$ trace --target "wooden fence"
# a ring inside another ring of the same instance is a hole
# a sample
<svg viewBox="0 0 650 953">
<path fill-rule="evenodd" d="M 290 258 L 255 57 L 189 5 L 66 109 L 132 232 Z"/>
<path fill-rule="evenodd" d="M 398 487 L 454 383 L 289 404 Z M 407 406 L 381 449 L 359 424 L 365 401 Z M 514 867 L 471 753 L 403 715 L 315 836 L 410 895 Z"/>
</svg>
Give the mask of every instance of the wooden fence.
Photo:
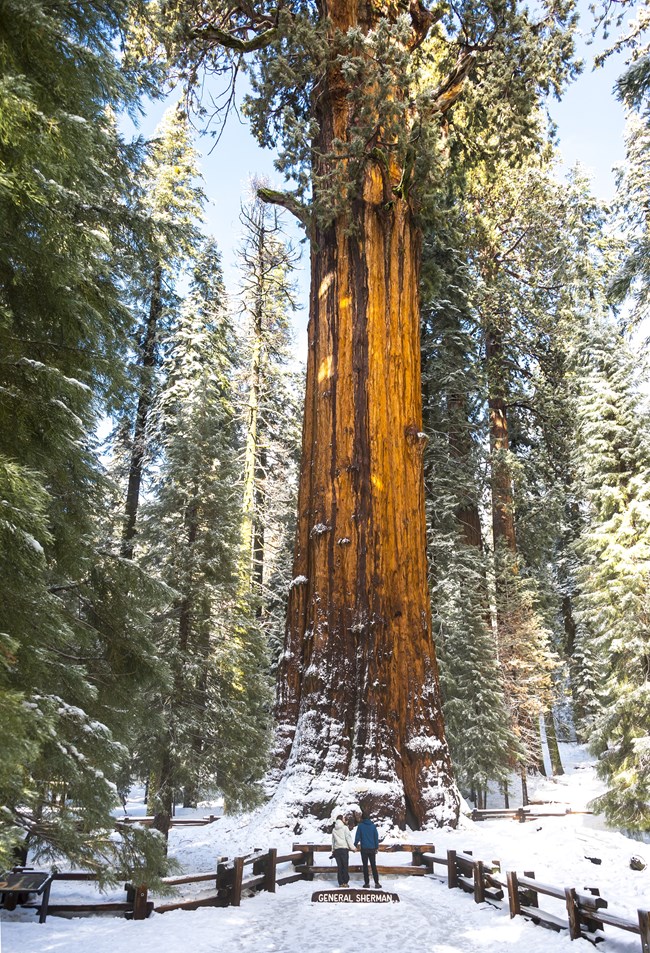
<svg viewBox="0 0 650 953">
<path fill-rule="evenodd" d="M 145 920 L 155 908 L 153 902 L 148 899 L 148 891 L 146 885 L 125 884 L 125 900 L 105 902 L 100 901 L 63 903 L 51 900 L 52 892 L 48 891 L 48 896 L 39 902 L 28 900 L 24 903 L 18 900 L 24 908 L 37 910 L 40 915 L 40 922 L 44 922 L 48 914 L 67 915 L 74 915 L 86 913 L 122 913 L 128 918 L 136 920 Z M 95 882 L 99 879 L 96 873 L 82 871 L 63 871 L 52 874 L 52 889 L 56 895 L 56 883 L 63 881 L 70 882 Z"/>
<path fill-rule="evenodd" d="M 499 861 L 486 862 L 475 859 L 471 851 L 436 853 L 433 844 L 399 844 L 380 844 L 379 853 L 411 853 L 409 864 L 377 864 L 378 873 L 392 876 L 435 876 L 446 881 L 449 888 L 458 888 L 472 895 L 476 903 L 489 902 L 499 905 L 508 905 L 511 918 L 520 915 L 551 929 L 568 931 L 572 940 L 582 937 L 592 939 L 608 925 L 640 936 L 642 953 L 650 953 L 650 915 L 647 910 L 638 910 L 636 922 L 608 912 L 608 904 L 596 887 L 585 888 L 583 893 L 572 887 L 556 887 L 536 880 L 532 870 L 519 874 L 510 870 L 503 876 Z M 336 865 L 319 863 L 317 854 L 331 854 L 331 846 L 295 843 L 290 853 L 279 855 L 276 849 L 260 850 L 233 859 L 219 858 L 216 871 L 187 874 L 163 880 L 170 888 L 195 883 L 215 884 L 207 896 L 153 903 L 149 899 L 146 885 L 126 885 L 127 899 L 121 903 L 70 904 L 51 903 L 47 910 L 52 913 L 123 912 L 134 919 L 144 919 L 153 911 L 163 913 L 179 909 L 192 910 L 207 906 L 240 906 L 243 894 L 265 890 L 273 893 L 279 886 L 325 874 L 336 875 Z M 79 872 L 64 872 L 53 875 L 55 880 L 97 880 L 97 875 Z M 540 894 L 563 903 L 562 915 L 543 909 L 539 904 Z M 353 874 L 363 870 L 359 863 L 348 867 Z M 294 865 L 290 872 L 277 869 L 288 864 Z M 445 868 L 444 876 L 438 869 Z"/>
<path fill-rule="evenodd" d="M 488 864 L 474 858 L 471 851 L 459 852 L 448 850 L 445 855 L 436 855 L 433 851 L 422 854 L 429 873 L 435 874 L 435 865 L 446 866 L 446 877 L 449 888 L 460 888 L 473 895 L 476 902 L 502 902 L 507 891 L 510 916 L 523 915 L 536 923 L 558 931 L 567 929 L 572 940 L 583 937 L 591 939 L 607 925 L 639 935 L 642 953 L 650 953 L 650 920 L 648 911 L 637 910 L 637 922 L 607 912 L 608 902 L 601 896 L 597 887 L 585 888 L 586 893 L 582 894 L 572 887 L 556 887 L 536 880 L 532 870 L 520 875 L 513 871 L 508 871 L 504 880 L 499 861 Z M 567 919 L 539 907 L 539 894 L 564 902 Z"/>
<path fill-rule="evenodd" d="M 585 893 L 579 893 L 574 887 L 560 888 L 536 881 L 532 870 L 520 875 L 512 871 L 503 876 L 499 861 L 488 863 L 474 858 L 471 851 L 458 852 L 450 849 L 444 854 L 437 854 L 432 844 L 380 844 L 379 853 L 411 853 L 411 864 L 377 864 L 378 873 L 393 876 L 442 876 L 435 869 L 442 867 L 446 870 L 445 878 L 449 888 L 459 888 L 473 895 L 475 902 L 505 903 L 506 893 L 511 918 L 521 914 L 536 923 L 557 930 L 567 929 L 572 940 L 581 937 L 593 939 L 596 932 L 604 930 L 606 925 L 640 935 L 642 953 L 650 953 L 650 917 L 647 911 L 639 910 L 637 923 L 607 911 L 608 904 L 596 888 L 585 888 Z M 332 852 L 329 845 L 294 843 L 292 853 L 281 856 L 273 849 L 265 853 L 261 851 L 229 861 L 221 860 L 215 873 L 167 879 L 169 885 L 210 880 L 215 881 L 215 896 L 194 900 L 179 901 L 155 906 L 157 912 L 179 909 L 194 909 L 204 905 L 239 906 L 244 891 L 275 890 L 276 886 L 302 880 L 311 880 L 317 875 L 336 874 L 336 866 L 318 863 L 317 854 Z M 565 903 L 566 919 L 539 906 L 539 895 L 550 896 Z M 294 873 L 277 877 L 278 865 L 293 862 Z M 350 873 L 361 873 L 361 864 L 350 864 Z"/>
<path fill-rule="evenodd" d="M 483 809 L 473 809 L 471 816 L 472 821 L 482 821 L 492 819 L 501 819 L 509 817 L 522 822 L 549 817 L 560 817 L 578 814 L 593 814 L 592 810 L 583 810 L 577 811 L 569 807 L 562 808 L 559 804 L 555 809 L 549 810 L 554 805 L 544 804 L 545 810 L 538 810 L 536 806 L 529 806 L 512 809 L 505 808 Z"/>
<path fill-rule="evenodd" d="M 192 910 L 205 906 L 240 906 L 243 892 L 265 890 L 272 893 L 279 886 L 307 879 L 304 868 L 305 856 L 301 851 L 295 849 L 289 854 L 279 856 L 275 847 L 266 852 L 259 850 L 248 855 L 236 857 L 232 860 L 220 858 L 215 872 L 189 874 L 177 877 L 165 878 L 163 883 L 173 887 L 192 883 L 213 882 L 215 887 L 214 893 L 204 897 L 158 903 L 154 907 L 155 912 L 162 913 L 180 909 Z M 293 873 L 278 875 L 278 865 L 294 863 Z"/>
<path fill-rule="evenodd" d="M 211 824 L 220 819 L 220 816 L 214 815 L 211 815 L 200 818 L 196 817 L 180 818 L 172 816 L 170 820 L 170 827 L 193 826 L 203 826 Z M 115 819 L 116 826 L 123 824 L 131 825 L 138 824 L 145 826 L 152 826 L 155 819 L 154 815 L 142 816 L 134 816 L 124 815 Z"/>
</svg>

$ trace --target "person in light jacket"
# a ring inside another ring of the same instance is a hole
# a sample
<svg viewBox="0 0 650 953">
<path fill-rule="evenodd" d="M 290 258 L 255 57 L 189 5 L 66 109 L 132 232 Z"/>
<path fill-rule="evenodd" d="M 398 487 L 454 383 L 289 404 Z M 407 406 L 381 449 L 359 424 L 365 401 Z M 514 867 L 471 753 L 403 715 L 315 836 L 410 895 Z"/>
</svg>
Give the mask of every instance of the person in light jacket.
<svg viewBox="0 0 650 953">
<path fill-rule="evenodd" d="M 381 888 L 378 876 L 376 861 L 376 853 L 379 845 L 378 832 L 368 813 L 363 812 L 361 821 L 357 828 L 354 841 L 355 845 L 359 845 L 360 847 L 364 876 L 364 888 L 369 888 L 369 872 L 368 865 L 370 864 L 374 880 L 374 884 L 376 888 Z"/>
<path fill-rule="evenodd" d="M 348 827 L 345 823 L 342 815 L 338 815 L 336 819 L 332 833 L 332 850 L 337 866 L 338 883 L 339 887 L 349 887 L 349 872 L 348 868 L 349 860 L 349 850 L 355 851 L 355 846 L 352 839 L 351 833 Z"/>
</svg>

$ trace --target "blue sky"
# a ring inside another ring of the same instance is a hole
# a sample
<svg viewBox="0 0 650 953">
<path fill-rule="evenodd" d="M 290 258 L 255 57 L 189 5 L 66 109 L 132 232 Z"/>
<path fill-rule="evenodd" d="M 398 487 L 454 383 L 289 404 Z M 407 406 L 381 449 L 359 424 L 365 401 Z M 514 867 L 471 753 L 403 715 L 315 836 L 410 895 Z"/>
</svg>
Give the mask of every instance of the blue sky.
<svg viewBox="0 0 650 953">
<path fill-rule="evenodd" d="M 610 55 L 602 68 L 593 69 L 594 55 L 606 46 L 601 37 L 591 44 L 584 35 L 578 44 L 579 52 L 584 61 L 583 73 L 570 86 L 559 103 L 554 101 L 549 104 L 550 113 L 558 128 L 562 158 L 567 169 L 579 161 L 591 175 L 594 194 L 607 201 L 612 199 L 615 187 L 614 166 L 624 158 L 624 112 L 622 104 L 616 99 L 613 88 L 625 65 L 621 55 Z M 592 15 L 584 9 L 581 22 L 582 33 L 588 33 Z"/>
</svg>

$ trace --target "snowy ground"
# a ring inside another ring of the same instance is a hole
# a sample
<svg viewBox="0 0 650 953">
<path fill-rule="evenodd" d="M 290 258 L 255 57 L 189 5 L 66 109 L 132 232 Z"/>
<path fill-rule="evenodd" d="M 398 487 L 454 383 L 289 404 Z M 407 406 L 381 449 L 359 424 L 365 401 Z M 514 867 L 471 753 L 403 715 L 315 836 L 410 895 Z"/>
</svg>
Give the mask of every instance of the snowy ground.
<svg viewBox="0 0 650 953">
<path fill-rule="evenodd" d="M 519 918 L 510 921 L 507 905 L 475 904 L 471 897 L 433 878 L 381 877 L 384 888 L 399 893 L 401 903 L 371 906 L 310 904 L 311 893 L 316 889 L 336 885 L 334 876 L 280 887 L 275 895 L 262 893 L 243 900 L 240 908 L 212 908 L 155 915 L 141 923 L 108 916 L 68 919 L 50 917 L 44 926 L 34 922 L 33 913 L 4 914 L 0 929 L 0 953 L 162 953 L 283 953 L 308 948 L 311 953 L 400 953 L 419 949 L 433 953 L 569 953 L 569 935 L 551 932 Z M 437 851 L 472 850 L 475 857 L 486 861 L 501 860 L 502 870 L 534 871 L 538 880 L 558 886 L 597 887 L 609 902 L 609 911 L 636 920 L 636 908 L 650 908 L 650 869 L 634 872 L 629 866 L 632 855 L 650 863 L 650 846 L 605 829 L 600 818 L 577 814 L 521 823 L 509 819 L 475 823 L 464 821 L 461 829 L 412 833 L 388 832 L 386 841 L 433 842 Z M 206 827 L 172 829 L 170 850 L 187 871 L 214 870 L 218 855 L 234 856 L 257 848 L 290 848 L 294 840 L 326 843 L 325 835 L 315 829 L 303 831 L 298 838 L 267 808 L 250 817 L 224 818 Z M 580 809 L 600 790 L 584 750 L 574 744 L 562 747 L 566 776 L 539 782 L 530 797 Z M 598 946 L 601 953 L 641 953 L 640 937 L 607 928 L 607 940 Z M 67 899 L 80 894 L 78 886 L 55 885 L 51 901 Z M 540 906 L 561 915 L 560 903 L 540 896 Z M 381 855 L 381 863 L 405 862 L 405 855 Z M 197 814 L 216 813 L 214 808 L 202 807 Z M 589 857 L 603 861 L 598 866 Z"/>
</svg>

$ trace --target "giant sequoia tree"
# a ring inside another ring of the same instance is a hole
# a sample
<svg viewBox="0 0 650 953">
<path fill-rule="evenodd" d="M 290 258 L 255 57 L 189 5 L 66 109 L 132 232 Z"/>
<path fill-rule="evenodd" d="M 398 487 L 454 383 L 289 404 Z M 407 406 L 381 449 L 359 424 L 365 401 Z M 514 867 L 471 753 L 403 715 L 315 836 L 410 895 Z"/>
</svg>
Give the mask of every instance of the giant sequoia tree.
<svg viewBox="0 0 650 953">
<path fill-rule="evenodd" d="M 278 682 L 278 747 L 285 801 L 322 815 L 342 800 L 384 810 L 400 823 L 455 822 L 458 806 L 443 729 L 427 587 L 422 453 L 418 286 L 421 251 L 418 211 L 423 196 L 435 185 L 444 138 L 440 132 L 476 61 L 478 80 L 490 82 L 507 115 L 514 108 L 524 119 L 538 99 L 540 58 L 563 72 L 561 45 L 569 4 L 550 3 L 537 24 L 513 2 L 460 5 L 453 14 L 442 4 L 431 9 L 419 0 L 402 3 L 340 0 L 208 4 L 181 0 L 163 7 L 160 20 L 169 47 L 191 81 L 202 65 L 220 74 L 237 70 L 249 54 L 252 91 L 247 107 L 254 131 L 264 145 L 280 145 L 279 166 L 298 183 L 293 193 L 262 192 L 265 198 L 290 208 L 305 225 L 311 242 L 312 264 L 307 382 L 297 540 L 285 646 Z M 488 48 L 504 69 L 480 60 Z"/>
</svg>

